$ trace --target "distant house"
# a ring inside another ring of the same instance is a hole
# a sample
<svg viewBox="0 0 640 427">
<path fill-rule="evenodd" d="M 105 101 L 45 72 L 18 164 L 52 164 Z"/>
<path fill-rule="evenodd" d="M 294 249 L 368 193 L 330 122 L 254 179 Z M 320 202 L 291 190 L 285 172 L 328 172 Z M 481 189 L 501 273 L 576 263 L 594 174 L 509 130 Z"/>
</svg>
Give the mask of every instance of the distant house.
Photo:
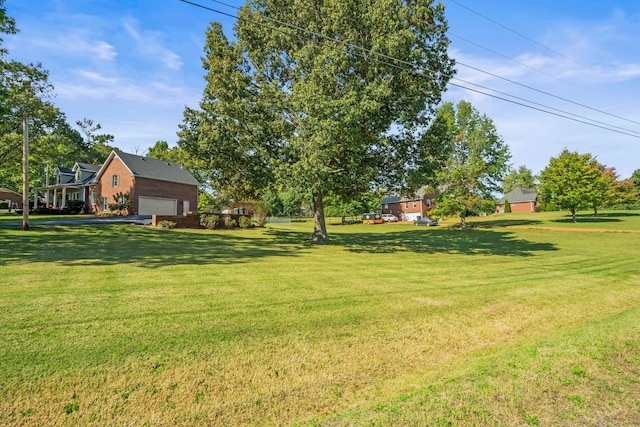
<svg viewBox="0 0 640 427">
<path fill-rule="evenodd" d="M 128 194 L 131 206 L 127 214 L 148 215 L 180 215 L 197 209 L 198 182 L 188 171 L 178 164 L 125 153 L 113 150 L 102 166 L 76 163 L 72 169 L 59 167 L 54 172 L 54 183 L 37 189 L 36 199 L 43 195 L 47 207 L 64 209 L 69 200 L 78 200 L 84 202 L 86 212 L 98 214 L 109 211 L 109 204 L 114 204 L 117 193 Z"/>
<path fill-rule="evenodd" d="M 512 213 L 534 212 L 537 204 L 537 193 L 531 189 L 518 187 L 504 195 L 505 196 L 498 201 L 496 207 L 496 213 L 505 213 L 505 200 L 509 201 L 510 208 Z"/>
<path fill-rule="evenodd" d="M 382 214 L 393 214 L 401 221 L 411 221 L 428 216 L 430 211 L 435 208 L 435 199 L 436 195 L 432 193 L 426 193 L 427 189 L 424 187 L 417 191 L 413 197 L 404 197 L 396 195 L 391 195 L 384 197 L 382 203 Z"/>
</svg>

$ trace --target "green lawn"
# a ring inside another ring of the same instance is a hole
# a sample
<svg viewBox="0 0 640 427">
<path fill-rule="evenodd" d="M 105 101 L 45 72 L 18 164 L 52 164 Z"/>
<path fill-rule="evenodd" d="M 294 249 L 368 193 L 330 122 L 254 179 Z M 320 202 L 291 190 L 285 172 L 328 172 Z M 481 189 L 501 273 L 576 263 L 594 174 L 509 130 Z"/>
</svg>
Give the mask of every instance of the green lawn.
<svg viewBox="0 0 640 427">
<path fill-rule="evenodd" d="M 640 211 L 604 212 L 598 221 L 584 212 L 577 226 L 568 222 L 566 213 L 512 214 L 470 219 L 471 230 L 448 227 L 416 227 L 404 224 L 329 226 L 331 244 L 317 246 L 307 243 L 312 227 L 308 221 L 264 229 L 228 231 L 164 230 L 124 225 L 72 226 L 33 225 L 30 232 L 0 226 L 0 418 L 4 425 L 617 425 L 634 425 L 640 408 Z"/>
</svg>

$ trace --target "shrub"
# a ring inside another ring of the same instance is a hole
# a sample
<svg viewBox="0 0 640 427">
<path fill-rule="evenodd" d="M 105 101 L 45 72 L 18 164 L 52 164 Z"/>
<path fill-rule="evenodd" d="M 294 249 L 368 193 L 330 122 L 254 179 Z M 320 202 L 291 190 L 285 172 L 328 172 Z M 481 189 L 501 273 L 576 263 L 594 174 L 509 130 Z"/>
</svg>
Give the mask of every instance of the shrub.
<svg viewBox="0 0 640 427">
<path fill-rule="evenodd" d="M 260 200 L 255 202 L 253 207 L 254 213 L 254 218 L 256 219 L 258 227 L 262 227 L 266 224 L 269 211 L 269 204 L 265 201 Z"/>
<path fill-rule="evenodd" d="M 131 208 L 131 203 L 129 194 L 120 192 L 113 196 L 115 203 L 111 204 L 108 204 L 109 211 L 117 211 L 118 215 L 122 215 L 126 212 L 128 213 Z"/>
<path fill-rule="evenodd" d="M 200 223 L 203 227 L 211 230 L 216 228 L 217 225 L 219 220 L 219 216 L 218 215 L 210 214 L 201 214 L 200 217 Z"/>
<path fill-rule="evenodd" d="M 245 216 L 241 216 L 238 221 L 241 228 L 246 229 L 250 228 L 252 224 L 251 219 L 251 218 Z"/>
<path fill-rule="evenodd" d="M 167 220 L 163 220 L 159 222 L 158 221 L 157 227 L 164 229 L 171 229 L 175 228 L 177 224 L 174 222 Z"/>
<path fill-rule="evenodd" d="M 558 208 L 555 202 L 550 202 L 548 203 L 547 203 L 545 211 L 548 212 L 558 211 Z"/>
<path fill-rule="evenodd" d="M 83 212 L 85 207 L 85 203 L 83 201 L 79 200 L 68 200 L 65 205 L 65 211 L 69 213 L 74 215 L 79 214 Z"/>
<path fill-rule="evenodd" d="M 511 213 L 511 208 L 510 203 L 509 201 L 505 199 L 504 210 L 505 213 Z"/>
<path fill-rule="evenodd" d="M 231 229 L 232 228 L 237 227 L 238 224 L 236 220 L 230 216 L 225 216 L 224 218 L 224 222 L 225 228 Z"/>
</svg>

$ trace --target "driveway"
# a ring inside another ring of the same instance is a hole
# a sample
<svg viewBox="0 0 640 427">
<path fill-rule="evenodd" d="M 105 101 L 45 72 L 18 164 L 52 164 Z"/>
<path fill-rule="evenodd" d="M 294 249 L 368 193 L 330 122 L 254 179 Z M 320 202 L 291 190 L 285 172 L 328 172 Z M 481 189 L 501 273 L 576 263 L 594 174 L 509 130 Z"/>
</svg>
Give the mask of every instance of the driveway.
<svg viewBox="0 0 640 427">
<path fill-rule="evenodd" d="M 134 215 L 130 216 L 97 217 L 89 217 L 67 218 L 59 220 L 47 220 L 29 219 L 29 226 L 54 225 L 75 225 L 98 224 L 126 224 L 147 225 L 151 225 L 151 215 Z M 16 217 L 16 221 L 0 221 L 0 227 L 22 227 L 22 217 Z"/>
</svg>

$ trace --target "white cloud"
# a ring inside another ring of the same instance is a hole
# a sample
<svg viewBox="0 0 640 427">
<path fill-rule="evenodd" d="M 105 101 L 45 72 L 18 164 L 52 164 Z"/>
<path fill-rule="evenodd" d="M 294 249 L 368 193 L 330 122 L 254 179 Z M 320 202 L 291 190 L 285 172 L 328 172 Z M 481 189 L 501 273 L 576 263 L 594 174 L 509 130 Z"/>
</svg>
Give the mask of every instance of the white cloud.
<svg viewBox="0 0 640 427">
<path fill-rule="evenodd" d="M 24 37 L 21 41 L 24 46 L 28 46 L 32 51 L 47 52 L 53 52 L 59 56 L 71 56 L 75 58 L 82 58 L 90 60 L 111 61 L 117 56 L 116 48 L 107 42 L 99 39 L 88 31 L 79 29 L 56 33 L 52 38 L 50 35 L 39 35 L 28 37 Z"/>
<path fill-rule="evenodd" d="M 139 52 L 145 56 L 155 59 L 163 63 L 166 68 L 173 70 L 178 70 L 182 67 L 183 63 L 179 55 L 167 48 L 161 43 L 162 33 L 155 31 L 141 31 L 137 29 L 137 21 L 133 19 L 129 18 L 123 21 L 123 26 L 128 35 L 136 42 L 136 47 Z"/>
</svg>

